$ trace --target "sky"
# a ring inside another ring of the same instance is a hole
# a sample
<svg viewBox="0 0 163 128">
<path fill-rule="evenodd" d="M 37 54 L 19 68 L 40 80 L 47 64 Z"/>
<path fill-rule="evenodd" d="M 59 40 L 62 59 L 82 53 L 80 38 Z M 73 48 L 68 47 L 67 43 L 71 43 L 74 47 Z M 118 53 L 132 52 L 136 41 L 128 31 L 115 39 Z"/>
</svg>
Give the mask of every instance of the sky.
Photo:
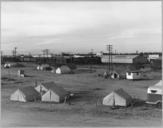
<svg viewBox="0 0 163 128">
<path fill-rule="evenodd" d="M 161 28 L 162 28 L 161 19 L 161 1 L 150 1 L 146 2 L 138 1 L 133 2 L 125 1 L 112 2 L 108 1 L 101 1 L 103 2 L 95 1 L 80 1 L 76 2 L 70 1 L 41 2 L 37 1 L 38 2 L 1 2 L 1 50 L 6 54 L 10 53 L 11 55 L 11 50 L 15 47 L 17 47 L 19 52 L 23 52 L 40 53 L 44 49 L 50 49 L 50 51 L 55 53 L 60 52 L 66 52 L 83 53 L 90 52 L 92 48 L 96 52 L 102 51 L 106 51 L 106 44 L 113 44 L 113 51 L 122 52 L 134 52 L 138 51 L 149 52 L 158 52 L 162 51 L 161 47 L 161 37 L 162 33 Z"/>
</svg>

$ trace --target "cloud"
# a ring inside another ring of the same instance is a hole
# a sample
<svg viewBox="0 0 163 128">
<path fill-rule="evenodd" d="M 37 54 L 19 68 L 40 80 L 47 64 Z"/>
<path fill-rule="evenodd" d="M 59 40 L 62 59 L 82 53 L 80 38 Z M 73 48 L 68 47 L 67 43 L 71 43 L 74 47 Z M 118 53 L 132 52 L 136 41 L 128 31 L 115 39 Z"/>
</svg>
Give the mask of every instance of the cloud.
<svg viewBox="0 0 163 128">
<path fill-rule="evenodd" d="M 126 40 L 130 38 L 133 43 L 137 42 L 142 35 L 147 35 L 144 37 L 148 38 L 148 35 L 155 37 L 161 35 L 161 2 L 108 2 L 104 1 L 102 2 L 2 2 L 1 14 L 2 38 L 2 45 L 4 49 L 8 49 L 16 45 L 25 49 L 31 49 L 31 45 L 29 45 L 29 42 L 36 47 L 42 48 L 46 47 L 53 48 L 50 46 L 55 46 L 62 43 L 58 48 L 74 50 L 72 49 L 78 46 L 88 50 L 93 46 L 99 50 L 103 48 L 108 41 L 116 42 L 117 40 L 125 44 Z M 157 42 L 159 48 L 160 41 L 156 38 L 152 38 L 153 42 Z M 135 48 L 129 47 L 133 50 Z M 61 46 L 67 46 L 63 48 Z M 58 47 L 54 47 L 55 49 Z"/>
<path fill-rule="evenodd" d="M 11 35 L 12 32 L 15 37 L 17 33 L 17 35 L 21 36 L 25 35 L 29 36 L 34 35 L 41 35 L 56 34 L 62 34 L 79 29 L 82 29 L 90 27 L 94 27 L 99 24 L 100 17 L 99 19 L 100 14 L 98 10 L 91 10 L 86 6 L 87 7 L 76 4 L 80 7 L 73 7 L 73 3 L 72 5 L 67 5 L 63 8 L 62 4 L 60 4 L 53 2 L 54 8 L 49 8 L 50 3 L 46 6 L 42 6 L 45 4 L 41 3 L 37 5 L 29 2 L 27 5 L 23 3 L 19 3 L 17 4 L 13 3 L 14 5 L 12 6 L 7 3 L 2 4 L 2 27 L 4 29 L 10 29 L 10 32 L 5 34 Z M 55 6 L 58 5 L 58 7 Z"/>
<path fill-rule="evenodd" d="M 153 35 L 157 34 L 161 36 L 161 29 L 157 28 L 131 28 L 133 29 L 129 28 L 131 29 L 127 29 L 123 31 L 117 35 L 117 34 L 113 36 L 114 35 L 110 36 L 109 40 L 110 38 L 111 40 L 116 39 L 129 38 L 133 38 L 138 37 L 145 34 L 151 34 L 149 35 L 155 34 Z"/>
</svg>

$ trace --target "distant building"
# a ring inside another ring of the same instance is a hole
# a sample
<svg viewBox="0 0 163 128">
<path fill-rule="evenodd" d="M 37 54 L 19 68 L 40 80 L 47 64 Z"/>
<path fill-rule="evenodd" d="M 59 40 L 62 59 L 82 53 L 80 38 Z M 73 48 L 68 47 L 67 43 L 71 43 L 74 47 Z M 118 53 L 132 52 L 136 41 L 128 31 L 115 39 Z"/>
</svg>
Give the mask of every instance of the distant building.
<svg viewBox="0 0 163 128">
<path fill-rule="evenodd" d="M 19 57 L 20 61 L 23 62 L 36 62 L 36 58 L 32 57 L 34 56 L 28 56 L 22 55 L 20 56 Z"/>
<path fill-rule="evenodd" d="M 74 57 L 73 59 L 73 63 L 78 64 L 101 64 L 101 58 L 96 56 L 85 56 L 81 57 Z"/>
<path fill-rule="evenodd" d="M 18 70 L 18 76 L 21 77 L 25 77 L 25 75 L 24 70 Z"/>
<path fill-rule="evenodd" d="M 162 59 L 160 58 L 156 59 L 150 59 L 150 64 L 152 68 L 157 69 L 161 69 L 162 67 Z"/>
<path fill-rule="evenodd" d="M 73 55 L 74 58 L 84 58 L 86 56 L 78 55 Z"/>
<path fill-rule="evenodd" d="M 47 55 L 40 54 L 38 55 L 33 55 L 32 57 L 36 58 L 40 57 L 41 58 L 51 58 L 53 56 L 51 54 Z"/>
<path fill-rule="evenodd" d="M 96 56 L 101 57 L 103 56 L 103 52 L 100 52 L 96 53 Z"/>
<path fill-rule="evenodd" d="M 138 55 L 112 55 L 112 63 L 126 64 L 133 64 L 133 59 Z M 107 55 L 103 55 L 101 58 L 101 62 L 104 63 L 108 63 L 109 61 L 109 56 Z"/>
<path fill-rule="evenodd" d="M 147 56 L 146 56 L 142 54 L 139 55 L 134 58 L 133 59 L 133 64 L 145 64 L 149 63 Z"/>
<path fill-rule="evenodd" d="M 160 55 L 159 57 L 159 54 L 149 54 L 148 57 L 149 62 L 151 59 L 159 59 Z"/>
<path fill-rule="evenodd" d="M 126 107 L 131 104 L 132 98 L 129 94 L 122 89 L 118 89 L 116 90 L 115 90 L 103 98 L 102 104 L 108 106 L 122 106 Z"/>
<path fill-rule="evenodd" d="M 11 94 L 10 99 L 12 101 L 27 102 L 33 101 L 37 101 L 41 100 L 41 96 L 40 95 L 34 88 L 35 87 L 29 86 L 25 87 L 18 88 L 14 93 Z"/>
<path fill-rule="evenodd" d="M 128 55 L 130 54 L 123 55 L 125 54 L 119 55 L 114 55 L 113 53 L 112 58 L 112 63 L 125 64 L 135 64 L 133 63 L 145 64 L 149 62 L 147 56 L 143 55 L 144 54 L 136 55 Z M 107 54 L 103 54 L 101 57 L 101 62 L 104 63 L 108 63 L 109 59 L 109 55 Z"/>
</svg>

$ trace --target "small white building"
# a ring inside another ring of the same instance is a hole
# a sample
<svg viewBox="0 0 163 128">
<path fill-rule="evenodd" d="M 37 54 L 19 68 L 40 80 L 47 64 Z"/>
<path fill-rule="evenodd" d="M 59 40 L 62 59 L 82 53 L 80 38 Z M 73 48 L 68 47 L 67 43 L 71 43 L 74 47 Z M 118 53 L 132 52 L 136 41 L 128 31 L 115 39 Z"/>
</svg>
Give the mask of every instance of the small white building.
<svg viewBox="0 0 163 128">
<path fill-rule="evenodd" d="M 37 101 L 41 100 L 41 96 L 40 95 L 34 88 L 35 87 L 29 86 L 25 87 L 18 88 L 14 93 L 11 94 L 10 99 L 12 101 L 26 102 L 33 101 Z"/>
<path fill-rule="evenodd" d="M 21 77 L 25 77 L 25 75 L 24 70 L 18 70 L 18 76 Z"/>
<path fill-rule="evenodd" d="M 102 104 L 108 106 L 125 106 L 125 107 L 131 104 L 132 98 L 131 96 L 122 89 L 118 89 L 116 90 L 115 90 L 103 98 Z"/>
<path fill-rule="evenodd" d="M 68 66 L 64 65 L 65 66 L 58 67 L 56 70 L 56 74 L 66 74 L 71 73 L 71 70 Z"/>
<path fill-rule="evenodd" d="M 163 92 L 162 88 L 163 90 L 162 80 L 160 81 L 154 85 L 149 87 L 147 90 L 147 102 L 145 103 L 152 104 L 162 103 L 162 98 Z"/>
<path fill-rule="evenodd" d="M 126 72 L 126 79 L 131 80 L 139 80 L 143 78 L 143 75 L 141 71 L 130 71 Z"/>
</svg>

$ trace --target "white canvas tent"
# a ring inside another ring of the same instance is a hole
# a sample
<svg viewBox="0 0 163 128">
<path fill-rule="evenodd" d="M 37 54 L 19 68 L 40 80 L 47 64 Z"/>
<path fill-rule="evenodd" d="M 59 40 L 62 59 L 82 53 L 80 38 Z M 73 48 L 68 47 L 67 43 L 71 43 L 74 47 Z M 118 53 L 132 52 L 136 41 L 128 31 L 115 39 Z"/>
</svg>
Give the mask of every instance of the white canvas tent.
<svg viewBox="0 0 163 128">
<path fill-rule="evenodd" d="M 116 71 L 112 71 L 114 72 L 111 72 L 111 76 L 109 76 L 113 79 L 119 79 L 120 77 L 119 73 L 116 72 Z"/>
<path fill-rule="evenodd" d="M 11 66 L 11 64 L 9 63 L 5 63 L 4 66 L 4 68 L 10 68 Z"/>
<path fill-rule="evenodd" d="M 64 65 L 65 66 L 58 67 L 56 70 L 56 74 L 64 74 L 71 73 L 71 70 L 68 66 Z"/>
<path fill-rule="evenodd" d="M 61 102 L 65 100 L 65 98 L 68 98 L 69 94 L 65 89 L 60 86 L 56 85 L 55 86 L 51 86 L 48 91 L 44 94 L 42 96 L 42 101 L 47 102 Z"/>
<path fill-rule="evenodd" d="M 37 70 L 41 70 L 41 65 L 39 65 L 35 68 L 37 68 Z"/>
<path fill-rule="evenodd" d="M 7 62 L 4 64 L 4 68 L 10 68 L 15 66 L 17 64 L 12 62 Z"/>
<path fill-rule="evenodd" d="M 56 68 L 54 67 L 53 66 L 51 72 L 54 73 L 56 73 Z"/>
<path fill-rule="evenodd" d="M 41 100 L 45 102 L 59 102 L 63 101 L 66 97 L 67 96 L 69 96 L 69 94 L 62 86 L 58 85 L 55 84 L 57 83 L 51 82 L 45 82 L 47 83 L 42 83 L 35 87 L 36 91 L 40 93 L 41 95 Z"/>
<path fill-rule="evenodd" d="M 47 70 L 51 69 L 50 65 L 46 64 L 41 64 L 43 65 L 38 65 L 37 68 L 37 70 L 42 70 L 40 71 Z"/>
<path fill-rule="evenodd" d="M 34 101 L 41 100 L 41 96 L 40 95 L 34 88 L 35 87 L 29 86 L 25 87 L 18 88 L 14 93 L 11 94 L 10 99 L 12 101 L 26 102 L 30 101 Z"/>
<path fill-rule="evenodd" d="M 147 90 L 147 103 L 152 104 L 156 104 L 163 101 L 162 100 L 163 91 L 162 88 L 163 90 L 162 86 L 163 88 L 162 81 L 161 79 L 159 82 L 154 85 L 149 87 Z"/>
<path fill-rule="evenodd" d="M 102 103 L 104 104 L 102 105 L 111 106 L 128 106 L 131 102 L 132 99 L 131 96 L 122 89 L 117 89 L 119 90 L 116 90 L 112 92 L 108 95 L 104 97 Z"/>
</svg>

